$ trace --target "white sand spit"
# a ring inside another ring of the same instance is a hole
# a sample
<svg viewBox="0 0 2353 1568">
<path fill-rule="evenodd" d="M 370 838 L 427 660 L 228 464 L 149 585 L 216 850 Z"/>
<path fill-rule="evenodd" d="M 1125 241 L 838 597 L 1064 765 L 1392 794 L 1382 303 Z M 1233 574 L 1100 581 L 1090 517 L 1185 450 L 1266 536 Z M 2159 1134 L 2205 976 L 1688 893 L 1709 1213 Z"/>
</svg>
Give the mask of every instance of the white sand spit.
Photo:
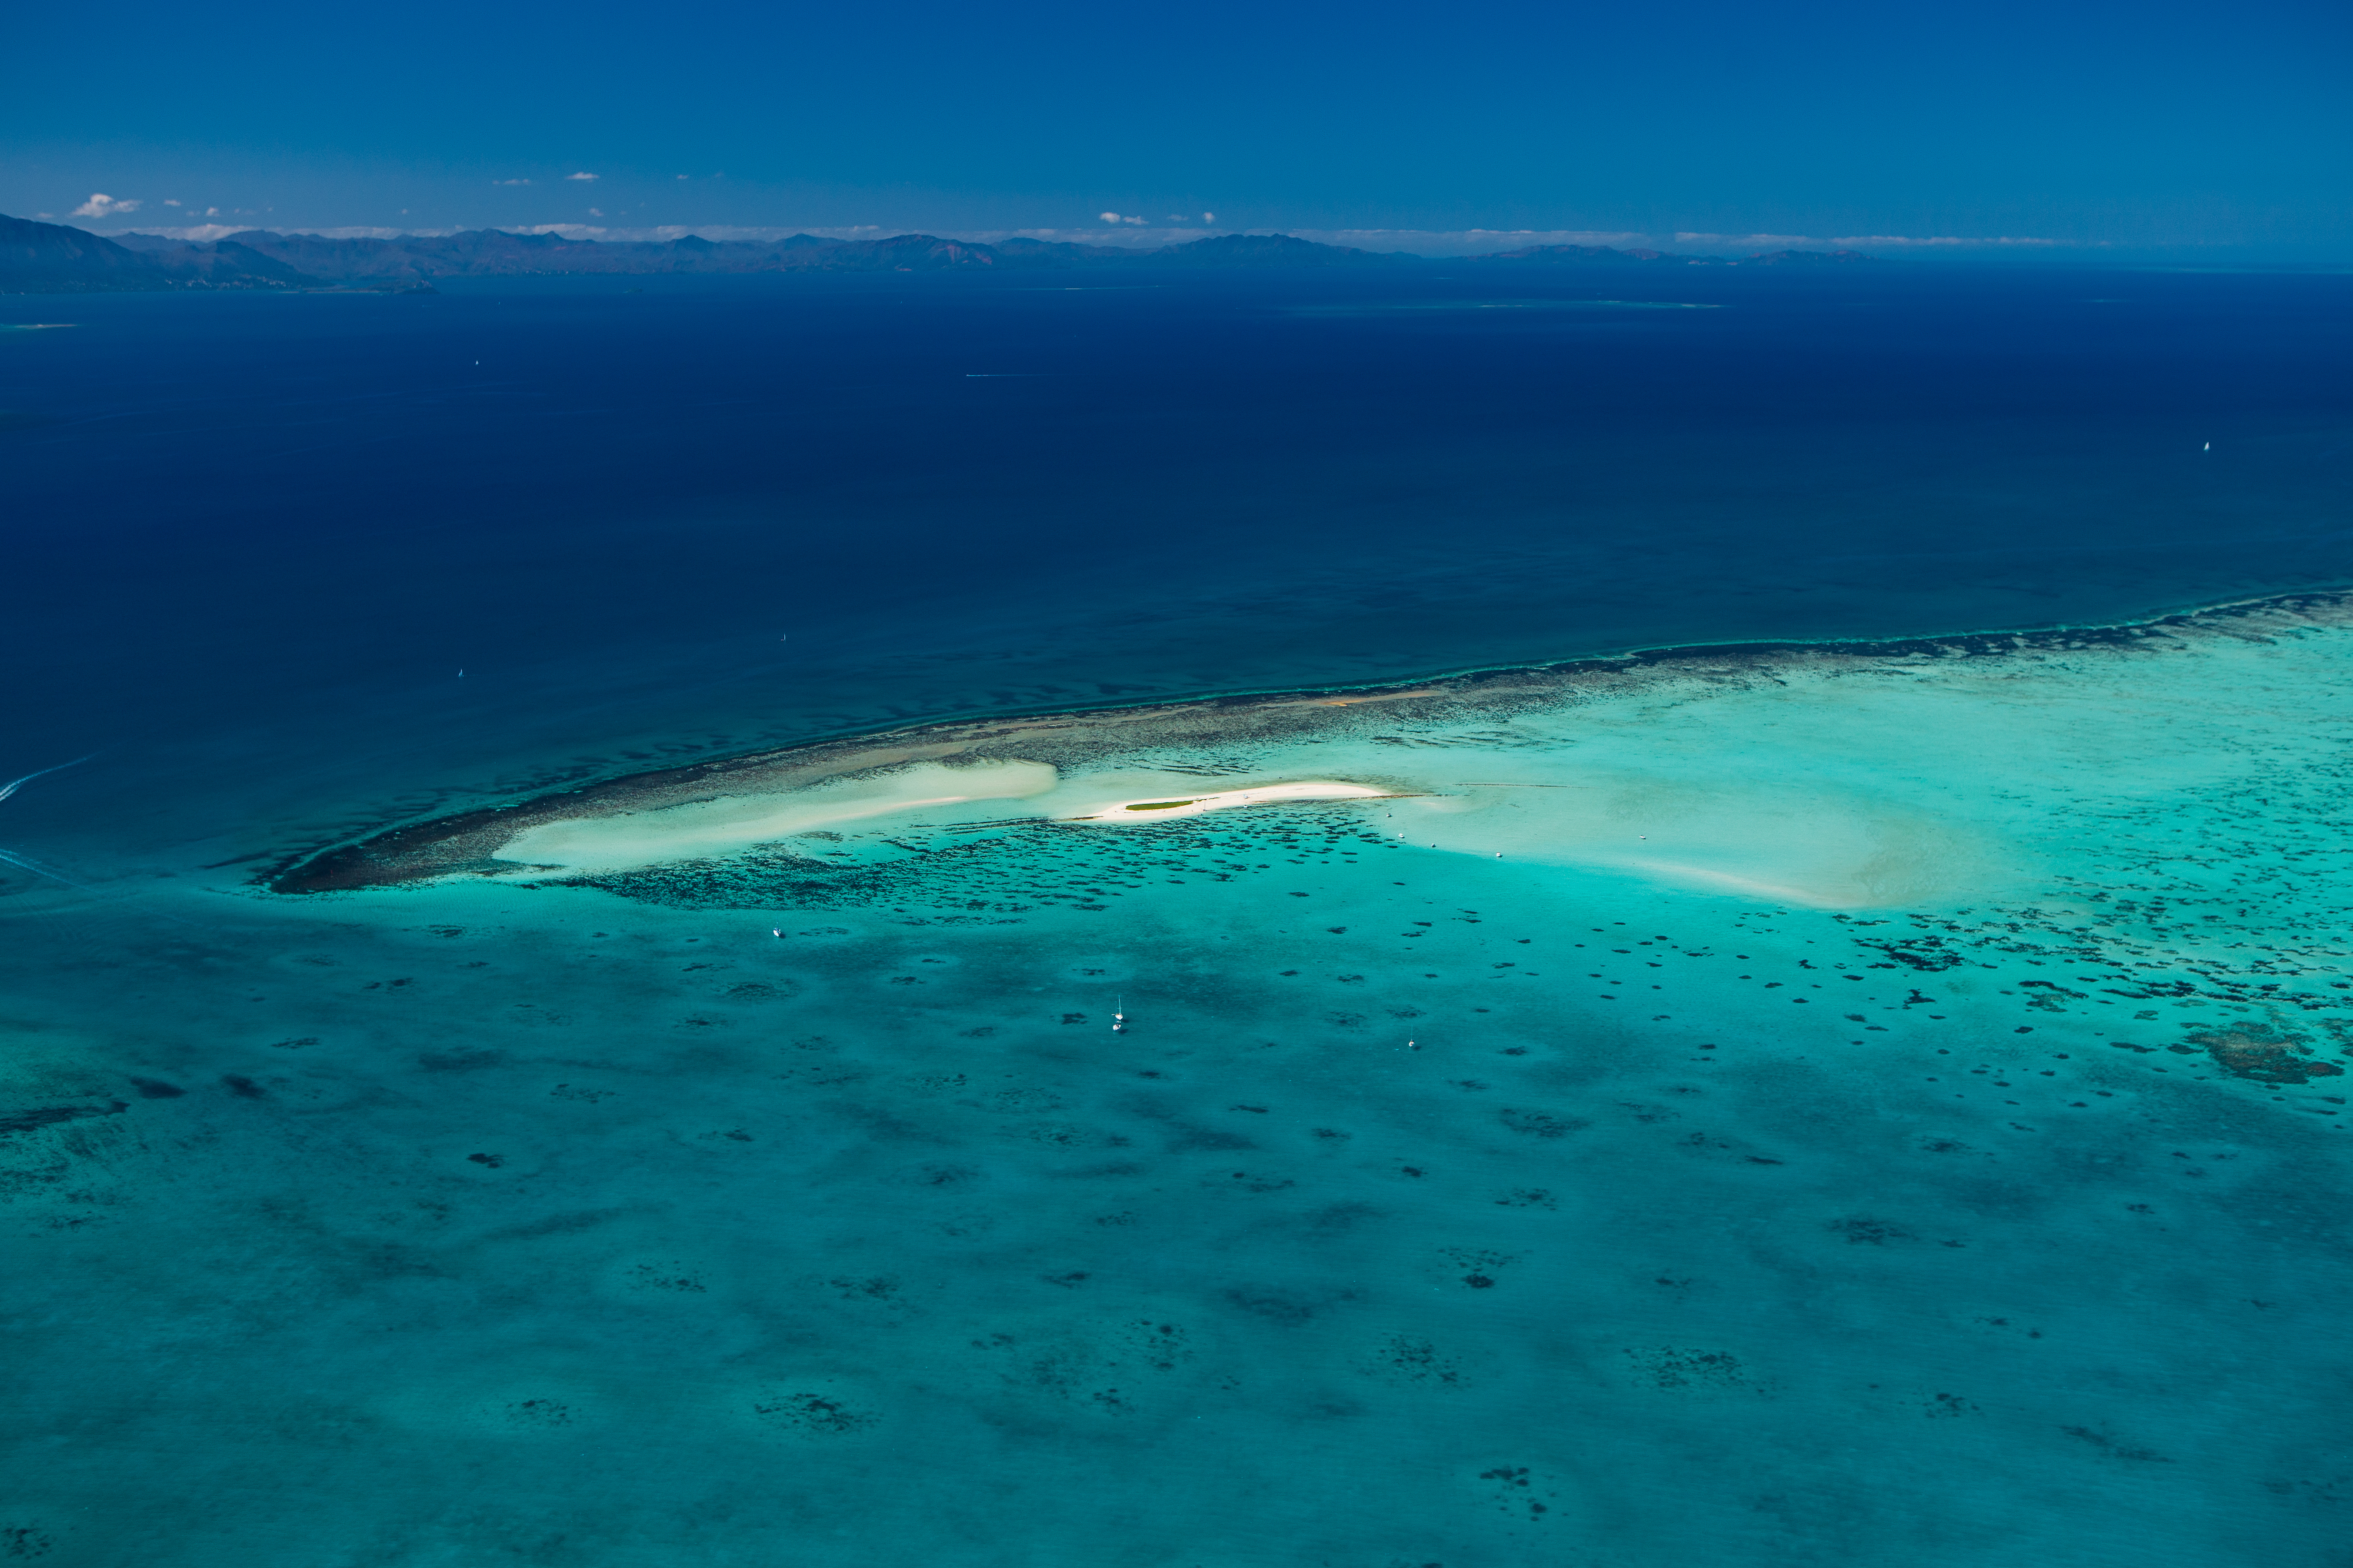
<svg viewBox="0 0 2353 1568">
<path fill-rule="evenodd" d="M 609 872 L 725 854 L 836 824 L 975 801 L 1029 799 L 1052 790 L 1059 775 L 1050 763 L 994 762 L 948 766 L 933 762 L 786 792 L 729 796 L 641 813 L 552 821 L 525 829 L 495 853 L 499 859 L 589 872 Z"/>
<path fill-rule="evenodd" d="M 1064 819 L 1076 822 L 1128 823 L 1160 821 L 1200 815 L 1212 810 L 1299 801 L 1388 798 L 1394 793 L 1359 784 L 1330 781 L 1309 781 L 1193 795 L 1166 795 L 1109 803 Z"/>
</svg>

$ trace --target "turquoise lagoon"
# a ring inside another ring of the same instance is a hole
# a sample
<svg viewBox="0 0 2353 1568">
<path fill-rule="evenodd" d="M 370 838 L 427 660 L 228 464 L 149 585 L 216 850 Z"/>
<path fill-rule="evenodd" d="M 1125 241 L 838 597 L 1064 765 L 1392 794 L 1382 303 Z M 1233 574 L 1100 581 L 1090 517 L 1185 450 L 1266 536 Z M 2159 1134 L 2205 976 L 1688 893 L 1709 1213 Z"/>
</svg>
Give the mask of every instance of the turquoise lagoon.
<svg viewBox="0 0 2353 1568">
<path fill-rule="evenodd" d="M 2353 989 L 2345 770 L 2353 732 L 2353 614 L 2309 597 L 2093 633 L 1719 650 L 955 731 L 931 754 L 786 789 L 633 804 L 624 793 L 441 878 L 298 895 L 226 866 L 120 893 L 11 882 L 5 1163 L 17 1458 L 0 1541 L 45 1564 L 955 1563 L 1120 1568 L 1628 1568 L 1660 1563 L 2339 1565 L 2353 1495 L 2346 1399 L 2345 1087 Z M 1321 780 L 1380 795 L 1078 823 L 1082 810 Z"/>
</svg>

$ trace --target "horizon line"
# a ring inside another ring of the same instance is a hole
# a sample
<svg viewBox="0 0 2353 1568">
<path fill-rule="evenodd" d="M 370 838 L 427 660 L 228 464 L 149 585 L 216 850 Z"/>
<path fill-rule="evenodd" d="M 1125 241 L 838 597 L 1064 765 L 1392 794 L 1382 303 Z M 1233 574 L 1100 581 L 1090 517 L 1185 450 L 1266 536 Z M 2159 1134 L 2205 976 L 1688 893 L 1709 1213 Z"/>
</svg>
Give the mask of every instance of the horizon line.
<svg viewBox="0 0 2353 1568">
<path fill-rule="evenodd" d="M 1226 236 L 1287 237 L 1354 248 L 1401 250 L 1439 256 L 1469 254 L 1472 247 L 1516 247 L 1536 245 L 1572 245 L 1644 248 L 1696 247 L 1704 250 L 1876 247 L 1930 251 L 2095 250 L 2116 248 L 2114 241 L 2083 241 L 2035 236 L 1831 236 L 1761 232 L 1738 235 L 1694 231 L 1467 228 L 1463 229 L 1279 227 L 1261 225 L 1223 230 L 1197 227 L 1124 227 L 1115 231 L 1070 226 L 898 227 L 883 225 L 816 226 L 707 224 L 635 226 L 563 223 L 410 226 L 207 224 L 187 226 L 136 225 L 90 232 L 108 238 L 132 235 L 188 242 L 211 242 L 241 233 L 264 232 L 331 239 L 446 237 L 460 233 L 491 231 L 611 243 L 660 243 L 695 237 L 717 243 L 779 241 L 797 235 L 849 242 L 919 235 L 969 244 L 995 244 L 1017 237 L 1140 251 Z"/>
</svg>

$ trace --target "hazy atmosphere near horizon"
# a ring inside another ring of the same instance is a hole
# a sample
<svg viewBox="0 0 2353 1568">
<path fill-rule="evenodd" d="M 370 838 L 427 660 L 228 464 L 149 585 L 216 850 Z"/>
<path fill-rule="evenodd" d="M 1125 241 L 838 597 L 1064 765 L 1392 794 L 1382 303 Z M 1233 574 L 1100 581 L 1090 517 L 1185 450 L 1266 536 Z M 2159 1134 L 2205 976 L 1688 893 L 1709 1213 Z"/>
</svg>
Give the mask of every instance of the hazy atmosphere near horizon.
<svg viewBox="0 0 2353 1568">
<path fill-rule="evenodd" d="M 2322 5 L 1697 8 L 513 6 L 195 11 L 142 1 L 14 16 L 0 64 L 0 1568 L 2353 1568 L 2353 21 Z"/>
</svg>

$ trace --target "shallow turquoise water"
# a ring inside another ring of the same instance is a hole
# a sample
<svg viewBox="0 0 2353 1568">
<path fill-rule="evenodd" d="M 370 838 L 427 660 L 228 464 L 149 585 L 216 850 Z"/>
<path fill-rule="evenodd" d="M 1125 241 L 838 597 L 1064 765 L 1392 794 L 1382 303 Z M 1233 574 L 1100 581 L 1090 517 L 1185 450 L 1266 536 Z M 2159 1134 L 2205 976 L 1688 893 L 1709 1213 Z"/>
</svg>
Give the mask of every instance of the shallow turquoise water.
<svg viewBox="0 0 2353 1568">
<path fill-rule="evenodd" d="M 459 879 L 402 890 L 280 898 L 224 867 L 83 894 L 14 881 L 0 906 L 27 982 L 10 997 L 5 1160 L 16 1482 L 2 1540 L 45 1563 L 1283 1564 L 2337 1564 L 2353 1479 L 2345 1430 L 2344 1062 L 2353 952 L 2342 827 L 2353 631 L 2323 605 L 2227 616 L 2118 645 L 1688 659 L 1616 682 L 1504 679 L 1280 731 L 1210 725 L 1060 766 L 1064 788 L 1145 798 L 1304 778 L 1361 781 L 1403 795 L 1104 827 L 1050 820 L 1052 796 L 914 809 L 740 853 L 561 883 Z"/>
</svg>

